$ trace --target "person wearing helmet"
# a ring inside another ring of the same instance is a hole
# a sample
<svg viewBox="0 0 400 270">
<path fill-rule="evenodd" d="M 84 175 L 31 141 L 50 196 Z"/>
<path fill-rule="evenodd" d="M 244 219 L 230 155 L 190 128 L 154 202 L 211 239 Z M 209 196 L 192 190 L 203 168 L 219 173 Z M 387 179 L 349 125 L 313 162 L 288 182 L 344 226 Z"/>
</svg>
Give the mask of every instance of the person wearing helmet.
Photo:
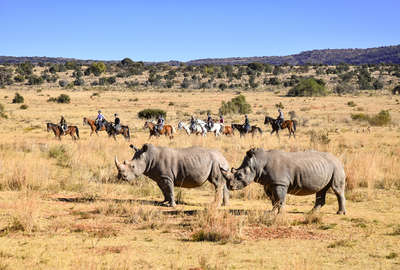
<svg viewBox="0 0 400 270">
<path fill-rule="evenodd" d="M 158 117 L 156 131 L 160 134 L 162 129 L 163 129 L 165 122 L 165 120 L 161 114 Z"/>
<path fill-rule="evenodd" d="M 219 117 L 221 118 L 219 120 L 220 124 L 224 124 L 224 118 L 222 114 L 221 113 Z"/>
<path fill-rule="evenodd" d="M 119 118 L 117 113 L 115 113 L 114 116 L 115 118 L 114 123 L 114 127 L 117 132 L 119 132 L 121 130 L 120 119 L 121 118 Z"/>
<path fill-rule="evenodd" d="M 105 119 L 103 115 L 102 114 L 101 110 L 99 110 L 98 113 L 97 117 L 95 121 L 96 126 L 96 130 L 99 131 L 102 127 L 105 121 Z"/>
<path fill-rule="evenodd" d="M 211 130 L 214 124 L 213 120 L 210 113 L 208 111 L 207 116 L 207 126 L 209 130 Z"/>
<path fill-rule="evenodd" d="M 193 115 L 192 114 L 190 121 L 190 129 L 193 133 L 195 130 L 196 120 L 195 119 Z"/>
<path fill-rule="evenodd" d="M 62 117 L 61 115 L 60 124 L 62 135 L 65 135 L 65 133 L 67 129 L 67 123 L 63 115 Z"/>
<path fill-rule="evenodd" d="M 278 109 L 278 114 L 279 114 L 277 118 L 277 123 L 280 129 L 281 129 L 281 125 L 284 121 L 284 116 L 282 111 L 279 107 Z"/>
<path fill-rule="evenodd" d="M 243 127 L 246 133 L 248 133 L 250 130 L 250 124 L 247 114 L 245 116 L 245 121 L 243 125 Z"/>
</svg>

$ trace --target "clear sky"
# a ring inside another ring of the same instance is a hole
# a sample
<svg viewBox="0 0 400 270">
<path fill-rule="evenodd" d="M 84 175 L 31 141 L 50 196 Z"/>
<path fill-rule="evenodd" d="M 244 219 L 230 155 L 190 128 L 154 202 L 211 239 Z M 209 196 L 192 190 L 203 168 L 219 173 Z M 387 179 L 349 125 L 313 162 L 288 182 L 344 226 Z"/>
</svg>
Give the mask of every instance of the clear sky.
<svg viewBox="0 0 400 270">
<path fill-rule="evenodd" d="M 400 44 L 400 21 L 399 16 L 400 0 L 363 1 L 355 0 L 276 0 L 254 1 L 250 0 L 178 1 L 162 0 L 158 1 L 82 0 L 50 0 L 0 0 L 0 55 L 17 56 L 28 56 L 69 57 L 84 59 L 118 60 L 128 57 L 135 61 L 156 61 L 179 60 L 184 61 L 205 58 L 288 55 L 307 50 L 332 48 L 364 48 Z"/>
</svg>

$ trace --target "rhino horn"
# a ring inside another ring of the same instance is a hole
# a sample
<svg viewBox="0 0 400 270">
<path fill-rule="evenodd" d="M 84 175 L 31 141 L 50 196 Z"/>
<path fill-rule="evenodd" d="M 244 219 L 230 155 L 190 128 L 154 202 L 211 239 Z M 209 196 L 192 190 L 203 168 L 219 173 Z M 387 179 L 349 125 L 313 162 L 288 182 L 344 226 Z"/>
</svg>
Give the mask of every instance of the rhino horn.
<svg viewBox="0 0 400 270">
<path fill-rule="evenodd" d="M 132 144 L 130 144 L 130 149 L 131 147 L 134 151 L 135 150 L 136 153 L 139 149 Z"/>
<path fill-rule="evenodd" d="M 121 166 L 119 161 L 118 160 L 117 156 L 115 156 L 115 164 L 118 169 L 120 169 L 120 165 Z"/>
</svg>

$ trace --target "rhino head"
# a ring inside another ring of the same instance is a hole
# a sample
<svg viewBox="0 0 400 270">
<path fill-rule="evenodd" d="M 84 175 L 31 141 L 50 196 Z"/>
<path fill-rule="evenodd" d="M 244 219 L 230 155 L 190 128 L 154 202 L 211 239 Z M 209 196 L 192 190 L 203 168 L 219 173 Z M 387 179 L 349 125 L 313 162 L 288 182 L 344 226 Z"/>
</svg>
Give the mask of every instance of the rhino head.
<svg viewBox="0 0 400 270">
<path fill-rule="evenodd" d="M 225 170 L 221 168 L 222 174 L 227 181 L 227 186 L 229 190 L 235 190 L 242 189 L 251 183 L 254 179 L 256 175 L 255 166 L 254 148 L 247 152 L 242 164 L 238 169 L 232 168 L 230 172 Z"/>
<path fill-rule="evenodd" d="M 131 144 L 130 147 L 135 150 L 135 153 L 132 159 L 133 160 L 126 160 L 122 162 L 119 162 L 117 156 L 115 156 L 115 164 L 118 170 L 118 179 L 125 181 L 131 181 L 136 178 L 143 174 L 145 172 L 147 165 L 147 158 L 148 154 L 147 152 L 148 148 L 147 144 L 143 145 L 142 149 L 139 149 L 135 147 L 135 146 Z"/>
</svg>

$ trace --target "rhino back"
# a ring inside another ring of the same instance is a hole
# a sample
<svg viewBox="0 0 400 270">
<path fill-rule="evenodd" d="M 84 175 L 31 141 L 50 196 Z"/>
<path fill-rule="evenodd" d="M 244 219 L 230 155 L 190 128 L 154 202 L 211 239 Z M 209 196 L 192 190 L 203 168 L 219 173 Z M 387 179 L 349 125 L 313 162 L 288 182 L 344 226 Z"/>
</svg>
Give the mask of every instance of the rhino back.
<svg viewBox="0 0 400 270">
<path fill-rule="evenodd" d="M 152 177 L 159 179 L 163 177 L 168 177 L 174 180 L 175 186 L 186 187 L 188 188 L 200 186 L 206 182 L 214 168 L 217 164 L 225 162 L 227 163 L 224 157 L 219 152 L 199 147 L 181 148 L 183 149 L 163 148 L 160 147 L 156 156 L 154 161 L 154 165 L 151 171 Z M 229 167 L 226 163 L 224 166 Z"/>
<path fill-rule="evenodd" d="M 264 171 L 266 184 L 279 185 L 283 185 L 288 187 L 288 193 L 299 195 L 308 195 L 317 192 L 327 186 L 331 180 L 335 171 L 338 167 L 338 163 L 336 158 L 329 154 L 315 151 L 299 152 L 289 152 L 273 151 L 266 154 L 268 160 L 265 164 Z"/>
</svg>

